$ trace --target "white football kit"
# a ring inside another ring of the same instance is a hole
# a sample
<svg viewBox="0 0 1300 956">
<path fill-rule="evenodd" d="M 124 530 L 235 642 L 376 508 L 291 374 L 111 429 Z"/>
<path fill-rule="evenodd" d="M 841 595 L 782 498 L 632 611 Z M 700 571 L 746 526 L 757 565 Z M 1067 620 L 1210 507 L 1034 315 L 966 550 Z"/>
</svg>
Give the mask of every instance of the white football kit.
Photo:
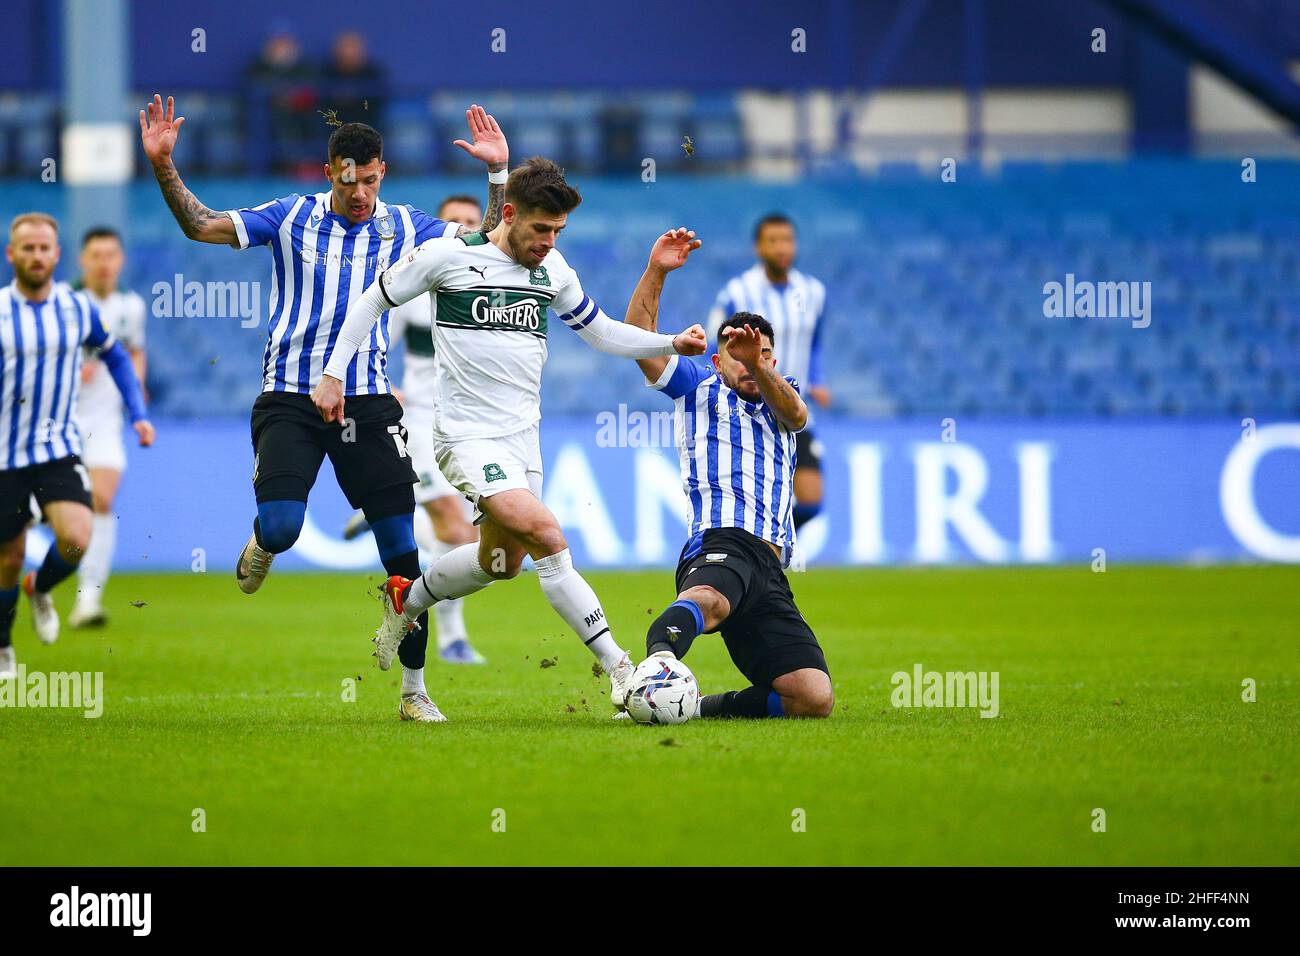
<svg viewBox="0 0 1300 956">
<path fill-rule="evenodd" d="M 74 416 L 82 438 L 82 462 L 88 469 L 103 468 L 123 472 L 126 468 L 126 453 L 123 438 L 125 419 L 121 396 L 106 366 L 101 362 L 96 361 L 89 379 L 81 385 Z M 136 292 L 115 290 L 105 298 L 100 298 L 87 288 L 85 293 L 99 310 L 102 322 L 108 332 L 130 351 L 145 348 L 146 303 Z"/>
<path fill-rule="evenodd" d="M 423 295 L 389 311 L 389 324 L 392 345 L 404 340 L 403 375 L 400 387 L 403 400 L 403 424 L 409 433 L 406 444 L 418 481 L 415 490 L 416 503 L 423 504 L 441 497 L 460 494 L 441 472 L 434 449 L 433 424 L 435 401 L 435 366 L 431 323 L 432 295 Z"/>
<path fill-rule="evenodd" d="M 478 508 L 479 499 L 508 489 L 525 488 L 541 496 L 542 468 L 539 439 L 541 373 L 547 357 L 548 308 L 596 349 L 634 359 L 674 355 L 673 338 L 613 321 L 583 293 L 579 278 L 554 248 L 536 269 L 528 270 L 487 239 L 482 232 L 459 237 L 431 239 L 387 269 L 350 310 L 325 373 L 342 380 L 352 356 L 382 312 L 432 292 L 434 372 L 432 437 L 438 463 L 447 479 Z"/>
</svg>

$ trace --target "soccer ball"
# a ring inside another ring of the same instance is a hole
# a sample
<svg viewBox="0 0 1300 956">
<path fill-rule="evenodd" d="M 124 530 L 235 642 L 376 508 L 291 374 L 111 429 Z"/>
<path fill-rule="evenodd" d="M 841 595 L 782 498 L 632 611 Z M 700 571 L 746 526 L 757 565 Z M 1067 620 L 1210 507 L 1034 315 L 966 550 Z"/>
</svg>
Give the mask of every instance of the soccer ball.
<svg viewBox="0 0 1300 956">
<path fill-rule="evenodd" d="M 696 716 L 699 704 L 699 690 L 695 676 L 683 663 L 673 658 L 652 657 L 638 665 L 630 681 L 631 688 L 625 703 L 628 712 L 635 721 L 644 724 L 680 724 Z"/>
</svg>

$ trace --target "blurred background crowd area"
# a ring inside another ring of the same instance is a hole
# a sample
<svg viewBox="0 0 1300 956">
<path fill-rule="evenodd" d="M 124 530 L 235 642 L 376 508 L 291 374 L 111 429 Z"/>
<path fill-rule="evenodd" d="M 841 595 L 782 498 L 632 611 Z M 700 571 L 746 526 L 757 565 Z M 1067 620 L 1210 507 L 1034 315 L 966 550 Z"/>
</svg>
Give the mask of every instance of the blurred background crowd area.
<svg viewBox="0 0 1300 956">
<path fill-rule="evenodd" d="M 723 282 L 752 265 L 752 225 L 768 211 L 792 216 L 800 243 L 798 266 L 828 286 L 824 366 L 833 397 L 828 415 L 898 417 L 958 414 L 981 417 L 1300 415 L 1300 142 L 1294 131 L 1300 116 L 1300 20 L 1289 0 L 1051 0 L 828 0 L 799 7 L 759 0 L 742 8 L 666 2 L 651 10 L 573 2 L 522 11 L 395 3 L 361 23 L 302 0 L 277 3 L 270 19 L 254 0 L 179 5 L 143 0 L 130 5 L 127 121 L 154 90 L 174 94 L 187 121 L 175 162 L 199 197 L 216 209 L 251 205 L 294 192 L 318 191 L 330 123 L 360 119 L 384 132 L 389 173 L 383 197 L 433 210 L 445 194 L 484 191 L 479 170 L 451 141 L 464 135 L 464 107 L 483 102 L 507 131 L 514 159 L 541 153 L 562 162 L 585 194 L 562 248 L 606 311 L 622 310 L 656 233 L 685 222 L 706 238 L 706 251 L 670 280 L 663 321 L 676 327 L 704 318 Z M 169 415 L 243 415 L 257 390 L 271 265 L 265 252 L 235 253 L 185 242 L 157 194 L 137 145 L 127 199 L 128 282 L 149 301 L 174 282 L 261 282 L 262 329 L 222 316 L 153 319 L 149 389 Z M 59 156 L 66 117 L 62 4 L 11 0 L 12 50 L 0 67 L 0 165 L 11 213 L 31 206 L 59 212 L 65 198 L 39 179 L 44 159 Z M 552 337 L 544 407 L 582 415 L 619 404 L 655 407 L 631 364 L 605 361 L 562 332 Z M 1043 285 L 1070 275 L 1089 281 L 1151 282 L 1151 324 L 1045 317 Z M 951 158 L 954 183 L 940 174 Z"/>
</svg>

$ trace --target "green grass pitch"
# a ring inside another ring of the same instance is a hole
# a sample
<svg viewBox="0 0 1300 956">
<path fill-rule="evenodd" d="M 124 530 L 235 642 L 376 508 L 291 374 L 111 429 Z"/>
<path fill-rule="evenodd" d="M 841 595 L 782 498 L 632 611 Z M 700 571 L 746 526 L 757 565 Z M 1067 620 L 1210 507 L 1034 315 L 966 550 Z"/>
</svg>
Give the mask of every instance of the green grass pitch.
<svg viewBox="0 0 1300 956">
<path fill-rule="evenodd" d="M 549 609 L 530 573 L 468 599 L 468 620 L 487 667 L 429 665 L 430 690 L 451 722 L 427 727 L 396 720 L 397 670 L 381 674 L 368 654 L 378 608 L 370 576 L 273 574 L 259 595 L 244 597 L 229 574 L 120 576 L 110 586 L 111 627 L 98 633 L 69 631 L 51 648 L 36 642 L 25 602 L 14 627 L 19 661 L 33 671 L 103 671 L 106 701 L 101 719 L 56 709 L 0 709 L 0 863 L 47 865 L 228 864 L 506 865 L 781 864 L 1295 865 L 1300 862 L 1298 762 L 1300 706 L 1300 567 L 1117 567 L 1098 573 L 1071 568 L 820 570 L 791 575 L 797 598 L 826 649 L 838 699 L 829 721 L 698 722 L 654 729 L 610 721 L 605 680 L 592 677 L 590 657 Z M 983 720 L 975 710 L 893 708 L 890 676 L 919 662 L 928 670 L 1000 672 L 1000 717 Z M 671 574 L 590 574 L 620 641 L 636 650 L 653 615 L 671 598 Z M 742 686 L 718 638 L 704 637 L 688 659 L 706 692 Z M 344 700 L 344 681 L 359 676 L 354 703 Z M 1241 699 L 1245 678 L 1256 681 L 1257 701 Z M 1094 807 L 1105 810 L 1105 832 L 1093 832 Z M 205 833 L 191 827 L 197 808 L 205 814 Z"/>
</svg>

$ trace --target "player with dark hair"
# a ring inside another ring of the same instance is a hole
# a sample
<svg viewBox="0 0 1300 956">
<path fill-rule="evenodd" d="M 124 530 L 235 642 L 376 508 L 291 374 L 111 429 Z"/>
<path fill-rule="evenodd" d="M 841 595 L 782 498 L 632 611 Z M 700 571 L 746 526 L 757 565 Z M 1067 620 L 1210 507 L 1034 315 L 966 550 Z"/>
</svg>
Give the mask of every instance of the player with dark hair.
<svg viewBox="0 0 1300 956">
<path fill-rule="evenodd" d="M 598 351 L 634 358 L 703 353 L 705 335 L 698 325 L 675 337 L 650 333 L 610 319 L 584 292 L 578 277 L 555 246 L 581 196 L 552 161 L 533 157 L 509 174 L 501 223 L 489 232 L 427 242 L 385 272 L 349 312 L 332 356 L 312 396 L 325 421 L 340 421 L 354 400 L 345 398 L 343 376 L 354 350 L 369 337 L 381 313 L 432 291 L 435 374 L 434 445 L 441 472 L 473 503 L 481 539 L 445 554 L 420 576 L 394 575 L 384 587 L 384 616 L 375 638 L 380 667 L 387 667 L 421 613 L 439 601 L 464 597 L 498 580 L 517 577 L 525 555 L 533 557 L 543 595 L 597 659 L 611 681 L 611 700 L 621 709 L 633 667 L 629 656 L 615 641 L 598 597 L 573 566 L 566 540 L 554 516 L 542 501 L 542 464 L 539 439 L 541 373 L 547 356 L 548 309 Z"/>
<path fill-rule="evenodd" d="M 676 570 L 677 599 L 649 626 L 646 654 L 681 659 L 701 633 L 720 632 L 733 662 L 752 685 L 742 690 L 705 696 L 700 700 L 698 717 L 826 717 L 833 709 L 833 691 L 823 651 L 796 605 L 783 568 L 789 565 L 794 534 L 792 509 L 796 437 L 809 418 L 796 378 L 781 375 L 773 353 L 780 336 L 762 315 L 739 310 L 718 326 L 718 350 L 709 369 L 677 357 L 638 360 L 649 385 L 675 400 L 682 481 L 690 506 L 689 537 Z M 680 267 L 700 242 L 684 227 L 659 237 L 625 320 L 647 330 L 656 329 L 659 299 L 667 272 Z"/>
<path fill-rule="evenodd" d="M 235 568 L 240 589 L 251 594 L 263 584 L 275 556 L 293 546 L 303 526 L 308 495 L 327 454 L 349 504 L 365 513 L 387 573 L 418 575 L 419 561 L 413 531 L 415 477 L 406 448 L 401 409 L 386 376 L 387 318 L 381 319 L 364 342 L 353 346 L 342 374 L 352 416 L 347 422 L 321 422 L 308 394 L 331 357 L 345 316 L 379 274 L 430 238 L 470 233 L 467 228 L 437 219 L 409 205 L 387 204 L 378 197 L 386 171 L 381 134 L 363 123 L 343 123 L 329 138 L 324 175 L 330 188 L 313 195 L 294 194 L 253 207 L 219 212 L 206 207 L 184 186 L 171 159 L 183 117 L 175 116 L 173 99 L 157 96 L 139 116 L 143 146 L 166 202 L 187 238 L 241 249 L 266 245 L 272 254 L 271 311 L 263 363 L 263 392 L 254 404 L 251 423 L 257 517 Z M 488 224 L 495 224 L 501 205 L 508 158 L 507 143 L 494 119 L 475 104 L 466 114 L 474 143 L 456 140 L 456 144 L 489 166 Z M 423 674 L 428 627 L 422 625 L 416 638 L 404 645 L 400 718 L 435 723 L 444 719 L 426 693 Z"/>
<path fill-rule="evenodd" d="M 88 548 L 79 566 L 76 602 L 67 622 L 73 627 L 101 627 L 108 621 L 101 599 L 110 575 L 117 535 L 117 518 L 112 508 L 127 462 L 123 438 L 124 407 L 109 371 L 92 350 L 87 350 L 81 374 L 81 384 L 75 415 L 83 446 L 81 460 L 90 473 L 94 513 L 93 530 Z M 118 287 L 126 259 L 120 234 L 111 227 L 102 226 L 89 229 L 83 237 L 80 258 L 80 287 L 95 306 L 107 331 L 128 351 L 138 380 L 144 383 L 146 364 L 145 345 L 146 303 L 137 293 Z"/>
<path fill-rule="evenodd" d="M 827 407 L 832 399 L 822 374 L 821 337 L 825 317 L 826 291 L 822 282 L 794 268 L 797 250 L 795 225 L 787 215 L 775 211 L 761 218 L 754 228 L 754 251 L 759 261 L 744 273 L 729 280 L 718 295 L 707 324 L 711 342 L 717 343 L 717 332 L 723 321 L 735 312 L 744 310 L 765 315 L 771 323 L 776 336 L 775 353 L 777 368 L 805 383 L 808 393 L 817 405 Z M 793 517 L 796 530 L 818 514 L 823 504 L 822 445 L 809 427 L 799 432 Z"/>
</svg>

